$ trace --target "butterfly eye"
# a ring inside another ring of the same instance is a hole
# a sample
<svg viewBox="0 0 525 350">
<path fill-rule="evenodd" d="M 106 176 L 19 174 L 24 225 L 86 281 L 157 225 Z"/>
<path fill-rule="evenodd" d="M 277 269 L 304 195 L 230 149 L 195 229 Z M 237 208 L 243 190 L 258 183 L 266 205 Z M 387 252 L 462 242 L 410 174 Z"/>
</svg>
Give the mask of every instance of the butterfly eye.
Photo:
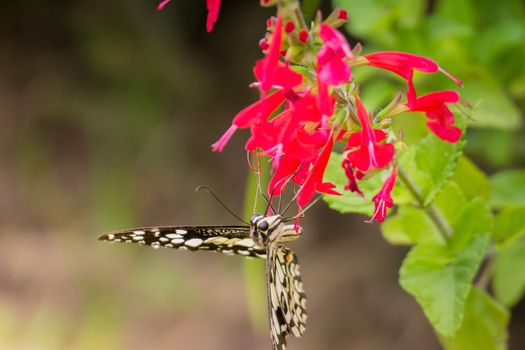
<svg viewBox="0 0 525 350">
<path fill-rule="evenodd" d="M 269 226 L 268 222 L 265 220 L 260 220 L 262 221 L 258 222 L 257 226 L 258 230 L 263 231 L 264 231 L 268 230 Z"/>
<path fill-rule="evenodd" d="M 250 219 L 250 223 L 255 223 L 257 218 L 261 217 L 260 216 L 259 214 L 253 214 Z"/>
</svg>

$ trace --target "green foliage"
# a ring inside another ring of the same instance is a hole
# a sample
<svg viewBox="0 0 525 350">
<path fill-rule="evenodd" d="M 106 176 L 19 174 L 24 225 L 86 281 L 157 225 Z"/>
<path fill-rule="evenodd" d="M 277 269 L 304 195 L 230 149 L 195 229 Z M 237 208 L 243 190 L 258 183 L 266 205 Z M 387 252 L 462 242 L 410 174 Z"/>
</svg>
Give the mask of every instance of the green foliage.
<svg viewBox="0 0 525 350">
<path fill-rule="evenodd" d="M 444 240 L 438 229 L 424 210 L 419 209 L 408 206 L 402 206 L 399 209 L 397 214 L 387 219 L 381 226 L 382 233 L 386 240 L 393 244 L 398 244 L 411 245 L 417 243 L 428 243 L 445 244 Z"/>
<path fill-rule="evenodd" d="M 342 213 L 359 213 L 367 215 L 372 215 L 374 207 L 371 201 L 372 197 L 379 191 L 383 182 L 380 174 L 376 174 L 370 178 L 362 181 L 360 187 L 364 194 L 364 198 L 352 192 L 343 189 L 347 185 L 348 180 L 341 165 L 344 156 L 336 153 L 332 153 L 325 172 L 324 180 L 334 183 L 338 192 L 342 194 L 341 196 L 326 195 L 322 197 L 328 204 L 330 208 Z"/>
<path fill-rule="evenodd" d="M 463 99 L 474 106 L 470 126 L 480 129 L 499 129 L 501 137 L 477 137 L 478 130 L 471 131 L 471 137 L 480 141 L 470 143 L 470 150 L 479 155 L 483 161 L 501 165 L 508 164 L 518 142 L 517 130 L 523 126 L 523 100 L 525 96 L 525 45 L 525 4 L 520 0 L 507 0 L 496 3 L 488 0 L 442 0 L 430 3 L 425 0 L 332 0 L 333 4 L 347 10 L 349 15 L 348 30 L 363 43 L 365 52 L 392 50 L 409 52 L 429 57 L 437 61 L 439 65 L 462 80 L 464 87 L 460 91 Z M 418 73 L 416 85 L 421 92 L 451 88 L 445 78 L 430 77 Z M 394 78 L 390 73 L 376 70 L 369 78 L 367 84 L 374 85 L 376 76 L 386 76 Z M 377 101 L 383 94 L 381 90 L 372 96 L 374 104 L 385 104 L 390 97 Z M 393 78 L 389 84 L 402 91 L 406 88 Z M 490 156 L 496 149 L 499 156 Z M 503 142 L 511 147 L 500 147 Z M 365 104 L 370 102 L 365 97 Z M 363 92 L 368 85 L 364 84 Z"/>
<path fill-rule="evenodd" d="M 443 188 L 449 178 L 453 175 L 457 162 L 465 143 L 461 141 L 453 144 L 444 142 L 432 134 L 427 134 L 418 144 L 411 147 L 400 157 L 399 164 L 413 181 L 413 185 L 417 187 L 418 191 L 425 206 L 429 204 Z"/>
<path fill-rule="evenodd" d="M 423 118 L 413 115 L 399 115 L 392 122 L 393 129 L 402 134 L 406 149 L 398 153 L 399 177 L 392 195 L 398 209 L 380 226 L 384 238 L 392 244 L 413 245 L 400 270 L 400 282 L 403 288 L 413 295 L 436 330 L 446 350 L 504 350 L 506 346 L 509 312 L 483 290 L 490 280 L 497 300 L 510 308 L 525 295 L 525 170 L 501 171 L 489 177 L 462 153 L 466 143 L 449 144 L 428 133 Z M 458 120 L 467 119 L 473 129 L 469 130 L 469 154 L 480 157 L 483 162 L 500 166 L 509 164 L 517 151 L 518 129 L 522 127 L 523 101 L 525 97 L 525 3 L 520 0 L 506 0 L 496 5 L 488 0 L 442 0 L 430 3 L 423 0 L 333 0 L 334 5 L 347 10 L 349 15 L 348 30 L 364 44 L 365 52 L 393 50 L 409 52 L 435 59 L 439 65 L 463 81 L 465 88 L 461 90 L 462 99 L 471 105 L 472 110 L 464 105 L 454 111 Z M 405 83 L 390 73 L 369 66 L 355 71 L 356 79 L 362 87 L 364 103 L 373 111 L 388 103 L 394 91 L 405 91 Z M 341 197 L 325 198 L 333 209 L 343 212 L 371 213 L 371 205 L 364 210 L 356 208 L 361 200 L 357 195 L 344 193 Z M 446 77 L 416 74 L 416 87 L 419 93 L 451 88 Z M 368 200 L 380 186 L 381 175 L 376 175 L 362 183 Z M 329 166 L 325 180 L 336 182 L 340 191 L 347 181 L 341 169 L 336 177 Z M 479 273 L 479 289 L 471 286 Z M 484 258 L 486 262 L 482 271 L 478 271 Z"/>
<path fill-rule="evenodd" d="M 463 318 L 465 303 L 471 287 L 471 282 L 477 270 L 487 246 L 489 239 L 488 234 L 477 234 L 461 251 L 457 252 L 444 245 L 434 243 L 420 244 L 414 247 L 407 256 L 400 271 L 400 282 L 402 287 L 415 297 L 435 329 L 440 333 L 447 336 L 452 336 L 460 326 Z"/>
<path fill-rule="evenodd" d="M 441 243 L 432 242 L 428 243 L 422 242 L 416 245 L 410 252 L 404 262 L 400 272 L 400 283 L 405 290 L 414 296 L 437 331 L 445 336 L 452 336 L 461 324 L 463 316 L 465 303 L 470 287 L 473 278 L 483 257 L 489 242 L 492 219 L 491 214 L 484 201 L 478 198 L 473 200 L 469 205 L 464 208 L 462 214 L 453 228 L 453 232 L 446 245 Z"/>
<path fill-rule="evenodd" d="M 426 14 L 428 3 L 422 0 L 333 0 L 334 5 L 346 9 L 349 14 L 348 28 L 350 32 L 366 40 L 365 51 L 386 50 L 406 51 L 434 58 L 441 66 L 455 74 L 460 72 L 465 88 L 461 90 L 465 99 L 472 102 L 481 102 L 475 113 L 475 121 L 471 126 L 510 129 L 515 129 L 521 126 L 521 118 L 518 106 L 508 94 L 509 87 L 516 85 L 521 86 L 525 78 L 525 68 L 521 63 L 525 58 L 525 49 L 522 44 L 525 37 L 525 6 L 518 0 L 508 0 L 498 7 L 498 13 L 494 15 L 494 5 L 487 0 L 480 1 L 468 0 L 442 0 L 437 2 L 430 14 Z M 514 97 L 523 96 L 524 92 L 522 87 L 515 92 Z M 432 89 L 440 88 L 443 82 L 436 82 Z"/>
<path fill-rule="evenodd" d="M 458 165 L 452 178 L 452 179 L 461 189 L 463 193 L 467 198 L 471 199 L 478 196 L 488 199 L 491 191 L 491 185 L 486 175 L 471 161 L 463 156 L 459 158 Z"/>
<path fill-rule="evenodd" d="M 461 326 L 453 337 L 449 337 L 441 336 L 440 339 L 446 350 L 506 350 L 507 328 L 510 316 L 508 311 L 499 304 L 483 291 L 477 288 L 472 288 L 469 295 L 466 303 L 464 319 Z"/>
<path fill-rule="evenodd" d="M 522 236 L 525 232 L 525 206 L 510 206 L 512 207 L 507 207 L 500 211 L 496 217 L 494 235 L 495 241 L 501 244 L 512 242 Z"/>
<path fill-rule="evenodd" d="M 513 170 L 509 171 L 503 171 L 496 174 L 491 177 L 492 192 L 491 201 L 491 205 L 495 208 L 501 208 L 510 205 L 525 205 L 525 170 Z"/>
<path fill-rule="evenodd" d="M 523 296 L 525 292 L 525 239 L 522 238 L 511 245 L 498 252 L 495 260 L 494 267 L 493 289 L 496 296 L 503 304 L 510 307 L 515 305 Z"/>
</svg>

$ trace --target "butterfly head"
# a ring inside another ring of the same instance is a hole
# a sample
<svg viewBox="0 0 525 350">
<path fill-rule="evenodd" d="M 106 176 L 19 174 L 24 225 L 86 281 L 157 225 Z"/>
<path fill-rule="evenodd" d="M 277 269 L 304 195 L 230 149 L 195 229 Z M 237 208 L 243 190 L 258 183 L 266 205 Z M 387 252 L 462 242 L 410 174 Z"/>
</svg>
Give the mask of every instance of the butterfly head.
<svg viewBox="0 0 525 350">
<path fill-rule="evenodd" d="M 259 214 L 254 214 L 250 220 L 250 234 L 251 238 L 261 246 L 266 246 L 269 238 L 276 228 L 282 225 L 282 219 L 281 215 L 264 216 Z"/>
</svg>

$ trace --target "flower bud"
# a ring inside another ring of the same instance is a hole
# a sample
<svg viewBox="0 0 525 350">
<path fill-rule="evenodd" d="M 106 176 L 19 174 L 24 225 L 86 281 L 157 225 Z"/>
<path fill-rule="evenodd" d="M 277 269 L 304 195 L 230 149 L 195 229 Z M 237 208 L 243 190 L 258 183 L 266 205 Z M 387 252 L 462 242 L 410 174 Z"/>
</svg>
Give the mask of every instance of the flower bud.
<svg viewBox="0 0 525 350">
<path fill-rule="evenodd" d="M 298 38 L 301 43 L 306 44 L 309 40 L 309 33 L 307 29 L 302 29 L 299 33 Z"/>
<path fill-rule="evenodd" d="M 260 47 L 262 51 L 266 51 L 269 47 L 268 39 L 265 37 L 266 38 L 262 38 L 259 42 L 259 47 Z"/>
<path fill-rule="evenodd" d="M 285 27 L 285 29 L 284 27 L 286 33 L 290 33 L 294 31 L 295 29 L 295 25 L 293 21 L 290 20 L 286 22 Z"/>
<path fill-rule="evenodd" d="M 348 16 L 347 11 L 340 9 L 341 8 L 336 8 L 326 19 L 324 23 L 328 24 L 333 27 L 337 28 L 343 25 L 347 22 L 348 18 Z"/>
</svg>

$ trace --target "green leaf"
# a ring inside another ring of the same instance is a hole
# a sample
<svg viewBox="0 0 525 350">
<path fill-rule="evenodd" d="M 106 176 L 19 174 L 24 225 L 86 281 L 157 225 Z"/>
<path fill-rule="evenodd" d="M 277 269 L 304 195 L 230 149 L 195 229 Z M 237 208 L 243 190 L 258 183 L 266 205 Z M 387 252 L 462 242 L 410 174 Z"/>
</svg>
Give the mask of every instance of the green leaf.
<svg viewBox="0 0 525 350">
<path fill-rule="evenodd" d="M 433 203 L 443 217 L 443 219 L 447 221 L 449 226 L 453 226 L 458 220 L 462 214 L 462 212 L 469 202 L 468 202 L 459 186 L 453 181 L 449 181 L 444 187 L 442 191 L 437 195 Z"/>
<path fill-rule="evenodd" d="M 491 177 L 492 192 L 491 201 L 491 205 L 495 208 L 502 208 L 509 205 L 525 205 L 525 170 L 511 170 L 507 171 L 504 171 L 497 173 Z"/>
<path fill-rule="evenodd" d="M 462 155 L 459 159 L 457 168 L 452 178 L 453 181 L 458 184 L 467 199 L 471 199 L 478 196 L 488 199 L 490 195 L 490 183 L 486 175 L 473 163 L 467 158 Z"/>
<path fill-rule="evenodd" d="M 445 336 L 453 336 L 460 326 L 463 319 L 465 304 L 471 286 L 471 282 L 477 270 L 488 245 L 489 239 L 489 234 L 479 234 L 474 237 L 462 251 L 454 253 L 448 247 L 433 243 L 416 245 L 409 253 L 400 270 L 400 284 L 406 291 L 414 296 L 423 309 L 425 314 L 432 324 L 436 331 Z"/>
<path fill-rule="evenodd" d="M 397 244 L 408 245 L 418 243 L 431 242 L 445 244 L 443 237 L 438 230 L 430 218 L 425 212 L 424 210 L 418 209 L 408 206 L 400 206 L 397 214 L 387 219 L 381 226 L 381 230 L 383 235 L 386 240 L 393 244 Z"/>
<path fill-rule="evenodd" d="M 441 342 L 446 350 L 504 350 L 507 348 L 506 343 L 508 337 L 507 332 L 507 328 L 510 316 L 508 311 L 484 292 L 476 288 L 472 288 L 466 303 L 464 319 L 462 324 L 454 337 L 440 337 Z"/>
<path fill-rule="evenodd" d="M 364 194 L 364 197 L 359 196 L 358 194 L 344 189 L 348 182 L 348 180 L 342 167 L 343 155 L 334 152 L 331 156 L 325 172 L 323 180 L 331 182 L 336 185 L 336 190 L 342 195 L 323 195 L 323 200 L 328 204 L 330 208 L 342 213 L 359 213 L 371 216 L 374 210 L 374 206 L 371 200 L 380 189 L 383 183 L 380 173 L 374 175 L 370 178 L 364 180 L 359 183 L 360 188 Z"/>
<path fill-rule="evenodd" d="M 523 238 L 513 244 L 498 252 L 495 259 L 494 268 L 494 273 L 492 283 L 493 289 L 496 296 L 502 303 L 509 307 L 513 306 L 523 297 L 525 290 L 525 240 Z"/>
<path fill-rule="evenodd" d="M 519 128 L 522 123 L 521 113 L 518 107 L 513 101 L 505 92 L 502 85 L 496 81 L 488 72 L 484 73 L 463 81 L 466 87 L 462 93 L 462 98 L 480 104 L 476 107 L 472 116 L 473 119 L 468 126 L 486 128 L 493 128 L 509 130 L 514 130 Z"/>
<path fill-rule="evenodd" d="M 495 220 L 494 238 L 497 243 L 511 243 L 525 234 L 525 206 L 513 206 L 505 208 L 498 213 Z"/>
<path fill-rule="evenodd" d="M 488 234 L 492 233 L 494 224 L 494 219 L 486 201 L 483 198 L 479 197 L 471 201 L 464 209 L 461 215 L 457 221 L 453 226 L 453 233 L 449 241 L 450 247 L 453 251 L 459 251 L 463 250 L 465 246 L 469 244 L 473 237 L 480 234 Z"/>
<path fill-rule="evenodd" d="M 333 2 L 335 6 L 345 9 L 352 16 L 353 20 L 347 22 L 348 31 L 356 35 L 376 37 L 375 38 L 381 41 L 381 37 L 380 33 L 383 32 L 383 37 L 392 37 L 392 30 L 390 30 L 391 24 L 395 17 L 391 6 L 385 6 L 381 0 L 334 0 Z"/>
<path fill-rule="evenodd" d="M 453 174 L 459 157 L 466 142 L 462 141 L 453 144 L 441 140 L 431 133 L 425 137 L 415 146 L 409 148 L 400 158 L 400 165 L 408 175 L 420 192 L 423 197 L 425 205 L 428 205 L 443 188 L 446 183 Z"/>
</svg>

